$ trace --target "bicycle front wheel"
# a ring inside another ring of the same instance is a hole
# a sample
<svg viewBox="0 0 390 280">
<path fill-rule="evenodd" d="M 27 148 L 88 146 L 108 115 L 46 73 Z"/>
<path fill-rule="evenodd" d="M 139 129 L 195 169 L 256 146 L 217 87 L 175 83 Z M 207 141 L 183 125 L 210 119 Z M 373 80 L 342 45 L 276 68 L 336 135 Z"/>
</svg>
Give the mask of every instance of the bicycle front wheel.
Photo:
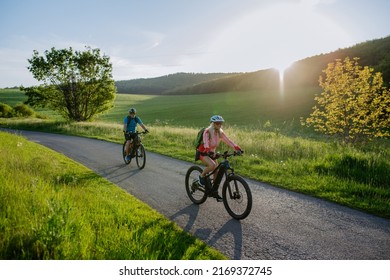
<svg viewBox="0 0 390 280">
<path fill-rule="evenodd" d="M 223 201 L 225 208 L 229 214 L 231 216 L 235 219 L 240 220 L 246 218 L 250 214 L 252 207 L 252 196 L 251 191 L 246 181 L 241 177 L 237 175 L 232 175 L 227 178 L 224 184 L 222 189 Z"/>
<path fill-rule="evenodd" d="M 206 192 L 204 187 L 199 184 L 199 176 L 202 172 L 202 169 L 198 166 L 191 166 L 188 170 L 186 174 L 185 181 L 185 185 L 187 194 L 192 202 L 196 204 L 201 204 L 205 202 L 207 198 Z"/>
<path fill-rule="evenodd" d="M 146 161 L 146 155 L 145 150 L 143 144 L 140 144 L 137 149 L 136 152 L 136 159 L 137 165 L 139 169 L 143 169 L 145 167 Z"/>
</svg>

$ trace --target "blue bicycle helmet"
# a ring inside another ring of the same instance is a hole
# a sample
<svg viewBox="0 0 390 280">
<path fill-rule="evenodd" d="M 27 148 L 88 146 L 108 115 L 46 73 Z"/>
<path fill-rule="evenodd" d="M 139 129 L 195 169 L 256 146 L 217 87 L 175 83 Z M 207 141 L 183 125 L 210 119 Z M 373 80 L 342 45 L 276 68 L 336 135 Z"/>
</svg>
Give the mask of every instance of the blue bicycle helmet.
<svg viewBox="0 0 390 280">
<path fill-rule="evenodd" d="M 222 116 L 218 115 L 215 115 L 210 118 L 210 122 L 224 122 L 224 120 Z"/>
</svg>

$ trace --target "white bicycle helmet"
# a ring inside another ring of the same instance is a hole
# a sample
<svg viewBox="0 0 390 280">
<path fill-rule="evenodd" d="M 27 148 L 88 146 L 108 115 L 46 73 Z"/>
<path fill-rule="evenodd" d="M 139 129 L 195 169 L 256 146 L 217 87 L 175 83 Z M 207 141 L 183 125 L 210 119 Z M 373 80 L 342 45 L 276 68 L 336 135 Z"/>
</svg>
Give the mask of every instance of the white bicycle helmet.
<svg viewBox="0 0 390 280">
<path fill-rule="evenodd" d="M 215 115 L 210 118 L 210 122 L 224 122 L 224 120 L 222 116 L 218 115 Z"/>
</svg>

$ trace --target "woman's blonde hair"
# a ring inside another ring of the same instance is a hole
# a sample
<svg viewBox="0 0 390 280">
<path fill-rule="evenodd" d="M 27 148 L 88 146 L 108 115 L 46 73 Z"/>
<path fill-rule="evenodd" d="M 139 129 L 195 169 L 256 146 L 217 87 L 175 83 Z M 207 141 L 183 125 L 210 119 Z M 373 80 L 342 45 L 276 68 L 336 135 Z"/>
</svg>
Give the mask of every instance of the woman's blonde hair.
<svg viewBox="0 0 390 280">
<path fill-rule="evenodd" d="M 223 136 L 222 135 L 222 133 L 223 131 L 221 127 L 219 130 L 215 130 L 214 123 L 210 123 L 210 126 L 206 129 L 210 132 L 209 133 L 210 138 L 214 136 L 214 132 L 217 131 L 219 137 Z"/>
</svg>

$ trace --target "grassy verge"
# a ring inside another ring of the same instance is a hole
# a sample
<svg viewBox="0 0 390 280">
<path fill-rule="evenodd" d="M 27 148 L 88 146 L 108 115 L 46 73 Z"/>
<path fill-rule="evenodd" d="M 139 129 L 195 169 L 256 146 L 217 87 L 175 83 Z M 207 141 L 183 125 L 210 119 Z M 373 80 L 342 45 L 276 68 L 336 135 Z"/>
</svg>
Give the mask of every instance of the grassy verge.
<svg viewBox="0 0 390 280">
<path fill-rule="evenodd" d="M 223 255 L 209 247 L 204 243 L 184 232 L 173 223 L 135 198 L 83 166 L 65 157 L 37 144 L 27 141 L 22 137 L 0 132 L 0 259 L 160 259 L 226 259 Z M 50 157 L 50 163 L 46 160 Z"/>
<path fill-rule="evenodd" d="M 322 140 L 316 140 L 299 137 L 289 137 L 279 133 L 233 127 L 227 127 L 225 132 L 245 150 L 245 156 L 233 159 L 233 165 L 239 174 L 288 189 L 325 199 L 383 217 L 390 218 L 390 190 L 389 186 L 390 178 L 390 150 L 387 146 L 389 142 L 371 144 L 363 147 L 352 147 Z M 10 120 L 2 119 L 0 125 L 25 129 L 30 129 L 76 135 L 101 139 L 122 143 L 123 137 L 120 124 L 100 123 L 69 123 L 40 120 L 33 122 L 29 120 Z M 198 129 L 184 127 L 155 126 L 149 126 L 151 133 L 142 138 L 147 150 L 188 161 L 193 161 L 195 151 L 191 145 L 194 139 Z M 220 147 L 222 151 L 227 147 Z"/>
</svg>

